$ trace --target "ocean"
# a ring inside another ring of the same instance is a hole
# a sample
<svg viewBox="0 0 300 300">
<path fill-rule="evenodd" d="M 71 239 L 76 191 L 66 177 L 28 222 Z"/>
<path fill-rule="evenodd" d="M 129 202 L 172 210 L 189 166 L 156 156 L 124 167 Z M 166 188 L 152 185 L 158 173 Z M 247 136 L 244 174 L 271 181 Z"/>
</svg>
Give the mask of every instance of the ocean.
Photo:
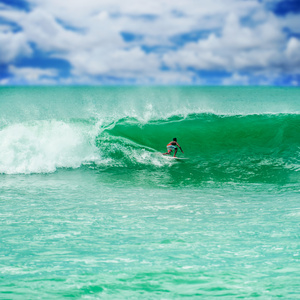
<svg viewBox="0 0 300 300">
<path fill-rule="evenodd" d="M 266 87 L 80 87 L 0 87 L 0 299 L 177 299 L 181 298 L 200 299 L 300 299 L 300 201 L 300 88 Z M 160 154 L 166 151 L 166 146 L 175 136 L 184 152 L 178 151 L 177 156 L 188 160 L 172 160 Z"/>
</svg>

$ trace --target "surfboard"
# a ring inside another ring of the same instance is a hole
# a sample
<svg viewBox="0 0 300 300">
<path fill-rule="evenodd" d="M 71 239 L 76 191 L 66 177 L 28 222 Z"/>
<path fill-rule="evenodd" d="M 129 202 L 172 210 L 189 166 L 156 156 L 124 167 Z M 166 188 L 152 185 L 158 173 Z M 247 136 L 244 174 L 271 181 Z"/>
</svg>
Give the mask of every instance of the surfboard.
<svg viewBox="0 0 300 300">
<path fill-rule="evenodd" d="M 167 159 L 174 160 L 182 161 L 187 160 L 190 158 L 180 157 L 175 157 L 168 155 L 163 155 L 163 153 L 157 152 L 154 154 L 161 156 L 162 156 Z"/>
<path fill-rule="evenodd" d="M 188 160 L 188 158 L 176 157 L 167 157 L 168 159 L 181 160 Z"/>
<path fill-rule="evenodd" d="M 167 155 L 163 155 L 162 153 L 162 155 L 164 158 L 172 160 L 172 159 L 175 160 L 188 160 L 188 158 L 179 157 L 175 157 Z"/>
</svg>

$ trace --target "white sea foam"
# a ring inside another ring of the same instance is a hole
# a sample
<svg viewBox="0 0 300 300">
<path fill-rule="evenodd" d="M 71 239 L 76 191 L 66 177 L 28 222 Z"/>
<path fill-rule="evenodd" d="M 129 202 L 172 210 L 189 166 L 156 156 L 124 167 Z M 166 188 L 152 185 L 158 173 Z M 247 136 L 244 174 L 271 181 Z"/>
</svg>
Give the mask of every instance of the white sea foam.
<svg viewBox="0 0 300 300">
<path fill-rule="evenodd" d="M 98 159 L 99 155 L 96 148 L 93 143 L 93 137 L 89 134 L 85 134 L 88 129 L 81 125 L 69 124 L 62 121 L 54 121 L 37 121 L 30 123 L 20 123 L 5 127 L 0 132 L 0 138 L 1 142 L 0 147 L 0 173 L 9 174 L 28 173 L 44 173 L 53 172 L 60 167 L 65 167 L 78 168 L 83 162 Z"/>
</svg>

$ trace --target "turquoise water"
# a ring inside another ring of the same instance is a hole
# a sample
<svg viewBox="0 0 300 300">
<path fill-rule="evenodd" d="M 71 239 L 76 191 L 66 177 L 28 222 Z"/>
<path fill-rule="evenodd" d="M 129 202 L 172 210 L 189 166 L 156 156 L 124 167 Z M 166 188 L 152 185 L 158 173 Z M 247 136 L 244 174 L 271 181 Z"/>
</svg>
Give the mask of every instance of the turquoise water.
<svg viewBox="0 0 300 300">
<path fill-rule="evenodd" d="M 300 118 L 300 89 L 294 88 L 142 87 L 12 87 L 0 89 L 0 284 L 0 299 L 175 299 L 188 297 L 194 299 L 250 299 L 254 298 L 269 299 L 299 299 L 300 270 L 299 256 Z M 177 156 L 190 158 L 185 161 L 169 160 L 158 153 L 166 151 L 166 145 L 175 135 L 184 151 Z"/>
</svg>

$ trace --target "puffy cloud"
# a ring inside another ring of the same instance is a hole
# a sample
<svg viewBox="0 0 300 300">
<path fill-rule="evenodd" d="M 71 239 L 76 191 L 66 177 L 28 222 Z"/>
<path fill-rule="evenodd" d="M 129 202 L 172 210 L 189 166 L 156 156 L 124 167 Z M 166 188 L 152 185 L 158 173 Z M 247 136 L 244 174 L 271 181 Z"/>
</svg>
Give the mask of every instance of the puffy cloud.
<svg viewBox="0 0 300 300">
<path fill-rule="evenodd" d="M 19 84 L 25 83 L 34 84 L 53 84 L 57 81 L 55 81 L 55 77 L 57 76 L 57 71 L 54 69 L 48 69 L 32 68 L 28 67 L 18 68 L 12 65 L 8 66 L 9 73 L 13 75 L 13 79 L 6 82 L 12 84 L 14 83 Z"/>
<path fill-rule="evenodd" d="M 248 85 L 249 83 L 249 77 L 245 75 L 241 75 L 237 73 L 234 73 L 233 75 L 227 78 L 223 79 L 222 84 L 225 85 Z"/>
<path fill-rule="evenodd" d="M 199 77 L 199 71 L 222 72 L 232 73 L 220 83 L 239 82 L 243 84 L 251 83 L 250 76 L 282 75 L 299 72 L 299 41 L 295 35 L 300 29 L 299 15 L 290 13 L 279 17 L 267 9 L 269 1 L 208 0 L 160 0 L 144 2 L 135 0 L 122 1 L 118 0 L 88 0 L 82 1 L 40 0 L 27 0 L 30 9 L 26 11 L 1 5 L 0 17 L 8 21 L 0 27 L 0 63 L 14 65 L 15 69 L 9 68 L 12 75 L 36 82 L 47 77 L 60 83 L 90 83 L 95 84 L 110 80 L 143 83 L 210 83 L 204 78 Z M 33 61 L 37 51 L 45 57 L 63 59 L 71 65 L 68 75 L 60 78 L 58 72 L 41 74 L 42 66 L 33 70 L 22 75 L 18 63 L 22 58 L 32 56 Z M 130 40 L 124 39 L 124 32 L 132 36 Z M 16 24 L 20 30 L 14 30 L 12 24 Z M 248 75 L 238 75 L 246 72 Z"/>
<path fill-rule="evenodd" d="M 300 73 L 300 40 L 294 37 L 293 37 L 289 39 L 286 49 L 285 54 L 289 63 L 289 68 L 291 72 L 295 72 Z"/>
<path fill-rule="evenodd" d="M 17 33 L 15 34 L 7 30 L 7 28 L 2 28 L 2 32 L 0 32 L 0 64 L 6 64 L 14 61 L 19 57 L 29 56 L 32 52 L 30 47 L 28 45 L 26 38 L 23 33 Z"/>
<path fill-rule="evenodd" d="M 222 34 L 218 36 L 212 32 L 207 39 L 202 39 L 197 42 L 189 43 L 177 51 L 165 54 L 164 59 L 166 64 L 173 67 L 188 68 L 194 68 L 208 70 L 225 70 L 231 72 L 244 71 L 248 69 L 257 70 L 268 67 L 271 68 L 276 65 L 280 54 L 280 48 L 277 47 L 285 41 L 283 33 L 279 29 L 275 19 L 271 17 L 269 22 L 260 24 L 254 27 L 247 27 L 240 24 L 238 17 L 234 14 L 230 14 L 227 18 L 221 33 Z"/>
<path fill-rule="evenodd" d="M 145 72 L 147 69 L 147 73 L 154 76 L 159 67 L 159 63 L 155 55 L 151 54 L 146 54 L 139 48 L 133 48 L 126 50 L 120 49 L 122 50 L 115 51 L 108 53 L 104 52 L 101 48 L 96 48 L 91 51 L 83 53 L 77 53 L 73 56 L 69 58 L 74 67 L 74 74 L 78 75 L 82 73 L 96 75 L 101 75 L 125 77 L 134 77 Z"/>
</svg>

